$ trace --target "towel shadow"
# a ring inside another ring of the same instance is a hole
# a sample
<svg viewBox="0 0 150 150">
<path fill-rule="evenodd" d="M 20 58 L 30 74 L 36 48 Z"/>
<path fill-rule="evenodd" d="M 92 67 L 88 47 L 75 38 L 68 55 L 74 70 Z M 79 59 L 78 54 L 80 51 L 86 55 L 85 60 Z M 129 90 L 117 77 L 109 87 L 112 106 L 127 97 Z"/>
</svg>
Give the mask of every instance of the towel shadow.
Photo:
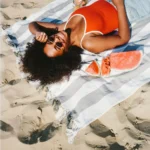
<svg viewBox="0 0 150 150">
<path fill-rule="evenodd" d="M 63 23 L 63 21 L 55 18 L 44 18 L 40 21 L 42 22 L 46 22 L 59 24 Z"/>
<path fill-rule="evenodd" d="M 127 52 L 128 51 L 132 51 L 137 50 L 138 51 L 142 51 L 144 55 L 144 47 L 150 47 L 150 45 L 142 44 L 134 44 L 137 42 L 137 43 L 145 39 L 140 39 L 139 41 L 135 41 L 134 43 L 129 43 L 129 44 L 125 49 L 124 51 Z"/>
<path fill-rule="evenodd" d="M 136 41 L 128 43 L 127 47 L 126 45 L 125 45 L 117 48 L 113 50 L 113 53 L 118 52 L 125 52 L 138 50 L 136 51 L 142 51 L 144 55 L 144 47 L 150 47 L 150 45 L 142 44 L 134 44 L 140 42 L 146 39 L 141 39 L 138 41 Z"/>
</svg>

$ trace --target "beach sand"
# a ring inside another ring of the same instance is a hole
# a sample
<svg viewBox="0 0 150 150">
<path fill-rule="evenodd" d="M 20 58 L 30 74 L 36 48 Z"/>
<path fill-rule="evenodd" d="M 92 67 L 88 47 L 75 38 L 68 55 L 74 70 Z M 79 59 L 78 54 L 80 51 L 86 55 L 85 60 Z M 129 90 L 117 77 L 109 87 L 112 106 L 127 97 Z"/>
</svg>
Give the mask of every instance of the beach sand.
<svg viewBox="0 0 150 150">
<path fill-rule="evenodd" d="M 0 81 L 1 103 L 0 131 L 1 147 L 2 150 L 42 150 L 40 149 L 49 150 L 119 150 L 150 150 L 150 82 L 142 87 L 132 96 L 123 102 L 114 107 L 101 117 L 82 130 L 78 133 L 73 144 L 68 144 L 67 138 L 65 132 L 66 129 L 64 124 L 59 124 L 56 120 L 54 111 L 51 105 L 44 100 L 46 92 L 44 91 L 40 92 L 24 80 L 20 78 L 20 73 L 16 65 L 16 57 L 8 45 L 5 41 L 5 37 L 0 37 L 1 42 L 0 61 L 0 73 L 1 77 Z M 5 29 L 16 22 L 20 20 L 24 19 L 50 2 L 50 0 L 13 0 L 5 0 L 0 7 L 3 7 L 0 14 L 1 20 L 1 28 Z"/>
</svg>

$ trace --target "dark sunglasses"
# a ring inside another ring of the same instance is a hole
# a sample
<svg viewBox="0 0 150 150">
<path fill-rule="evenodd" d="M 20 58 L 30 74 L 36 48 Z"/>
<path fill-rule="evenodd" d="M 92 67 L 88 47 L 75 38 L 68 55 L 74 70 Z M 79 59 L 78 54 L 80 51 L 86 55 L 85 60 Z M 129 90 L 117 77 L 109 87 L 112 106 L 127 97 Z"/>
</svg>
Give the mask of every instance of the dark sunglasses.
<svg viewBox="0 0 150 150">
<path fill-rule="evenodd" d="M 53 44 L 55 40 L 55 37 L 57 36 L 49 36 L 47 42 L 47 44 Z M 56 42 L 55 44 L 55 48 L 56 50 L 60 50 L 63 46 L 62 42 Z M 58 36 L 57 38 L 59 39 Z"/>
</svg>

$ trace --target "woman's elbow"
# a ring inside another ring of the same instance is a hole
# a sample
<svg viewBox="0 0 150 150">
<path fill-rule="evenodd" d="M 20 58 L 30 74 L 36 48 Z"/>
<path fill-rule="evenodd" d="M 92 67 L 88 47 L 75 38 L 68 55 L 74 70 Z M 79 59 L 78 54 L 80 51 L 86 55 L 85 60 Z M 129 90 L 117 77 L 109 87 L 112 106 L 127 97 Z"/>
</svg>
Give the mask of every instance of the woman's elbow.
<svg viewBox="0 0 150 150">
<path fill-rule="evenodd" d="M 37 34 L 36 33 L 39 29 L 38 30 L 37 22 L 34 21 L 34 22 L 29 23 L 28 27 L 30 32 L 33 34 Z"/>
<path fill-rule="evenodd" d="M 122 44 L 124 44 L 128 43 L 130 39 L 130 34 L 129 36 L 127 36 L 124 38 L 122 38 L 121 42 L 122 40 Z"/>
<path fill-rule="evenodd" d="M 33 27 L 34 26 L 36 26 L 34 25 L 38 23 L 35 21 L 32 22 L 30 22 L 28 26 L 29 29 Z"/>
<path fill-rule="evenodd" d="M 128 34 L 127 32 L 125 38 L 125 43 L 128 43 L 131 37 L 131 34 L 129 30 Z"/>
</svg>

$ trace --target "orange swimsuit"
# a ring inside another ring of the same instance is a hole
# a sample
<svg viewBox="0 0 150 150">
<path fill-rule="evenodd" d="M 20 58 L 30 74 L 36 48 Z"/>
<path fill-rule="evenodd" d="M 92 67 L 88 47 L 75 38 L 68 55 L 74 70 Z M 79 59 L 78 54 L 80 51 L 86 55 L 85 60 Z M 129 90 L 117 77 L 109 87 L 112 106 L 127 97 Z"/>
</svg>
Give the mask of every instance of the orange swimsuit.
<svg viewBox="0 0 150 150">
<path fill-rule="evenodd" d="M 79 15 L 83 17 L 85 21 L 85 29 L 84 34 L 81 40 L 81 48 L 82 46 L 82 41 L 85 35 L 92 32 L 99 32 L 101 34 L 105 34 L 109 33 L 118 28 L 118 16 L 116 8 L 108 2 L 104 0 L 99 0 L 88 6 L 86 6 L 76 10 L 76 11 L 72 13 L 67 23 L 68 23 L 71 18 L 77 15 Z"/>
</svg>

